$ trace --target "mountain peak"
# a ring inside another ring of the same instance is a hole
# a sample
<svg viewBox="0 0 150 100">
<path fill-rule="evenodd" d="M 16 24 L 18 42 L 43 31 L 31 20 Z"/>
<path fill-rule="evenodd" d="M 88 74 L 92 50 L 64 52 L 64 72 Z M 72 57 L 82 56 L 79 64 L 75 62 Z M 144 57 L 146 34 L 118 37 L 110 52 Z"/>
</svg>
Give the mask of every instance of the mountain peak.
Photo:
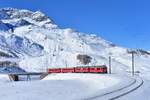
<svg viewBox="0 0 150 100">
<path fill-rule="evenodd" d="M 14 25 L 14 24 L 18 23 L 17 21 L 21 20 L 22 23 L 22 20 L 24 25 L 24 22 L 30 23 L 35 25 L 38 26 L 42 26 L 48 28 L 57 28 L 57 24 L 56 26 L 54 23 L 50 18 L 40 11 L 33 12 L 29 10 L 23 9 L 9 8 L 10 7 L 6 8 L 1 8 L 0 11 L 0 20 L 1 20 L 5 23 L 9 23 Z"/>
</svg>

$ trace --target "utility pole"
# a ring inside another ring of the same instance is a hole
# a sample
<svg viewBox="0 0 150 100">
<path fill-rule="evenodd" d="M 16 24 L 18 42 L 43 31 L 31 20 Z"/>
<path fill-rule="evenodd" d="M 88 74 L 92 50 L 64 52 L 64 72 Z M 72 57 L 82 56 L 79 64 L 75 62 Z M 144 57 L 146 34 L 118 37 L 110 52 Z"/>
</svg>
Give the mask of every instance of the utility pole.
<svg viewBox="0 0 150 100">
<path fill-rule="evenodd" d="M 132 76 L 134 76 L 134 51 L 130 52 L 132 53 Z"/>
<path fill-rule="evenodd" d="M 65 58 L 65 63 L 66 69 L 68 67 L 66 59 Z"/>
<path fill-rule="evenodd" d="M 46 50 L 45 54 L 46 52 L 45 61 L 45 72 L 49 71 L 48 70 L 48 68 L 49 62 L 48 64 L 49 60 L 48 62 L 49 58 L 48 60 L 48 54 Z"/>
<path fill-rule="evenodd" d="M 109 74 L 111 74 L 111 56 L 109 56 Z"/>
</svg>

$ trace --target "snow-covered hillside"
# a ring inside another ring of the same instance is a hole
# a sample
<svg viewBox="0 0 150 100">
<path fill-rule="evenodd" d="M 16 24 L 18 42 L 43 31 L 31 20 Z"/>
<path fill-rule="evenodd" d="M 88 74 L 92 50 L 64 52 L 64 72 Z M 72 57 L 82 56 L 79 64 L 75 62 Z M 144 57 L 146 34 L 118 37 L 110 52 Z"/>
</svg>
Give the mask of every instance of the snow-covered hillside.
<svg viewBox="0 0 150 100">
<path fill-rule="evenodd" d="M 47 67 L 68 67 L 94 65 L 100 65 L 104 64 L 108 65 L 108 57 L 112 55 L 112 71 L 115 73 L 125 73 L 130 70 L 131 62 L 131 55 L 130 50 L 122 47 L 117 46 L 110 42 L 105 40 L 100 37 L 93 34 L 87 34 L 79 32 L 69 28 L 63 29 L 59 27 L 46 15 L 39 11 L 33 12 L 28 10 L 20 9 L 22 10 L 11 8 L 2 8 L 0 11 L 0 51 L 2 51 L 12 55 L 19 60 L 19 66 L 27 71 L 46 71 Z M 142 50 L 136 50 L 135 60 L 136 64 L 135 71 L 141 71 L 142 75 L 149 77 L 150 75 L 150 53 Z M 88 57 L 90 58 L 89 62 L 85 63 L 80 59 L 77 58 L 78 55 L 82 55 L 84 58 Z"/>
</svg>

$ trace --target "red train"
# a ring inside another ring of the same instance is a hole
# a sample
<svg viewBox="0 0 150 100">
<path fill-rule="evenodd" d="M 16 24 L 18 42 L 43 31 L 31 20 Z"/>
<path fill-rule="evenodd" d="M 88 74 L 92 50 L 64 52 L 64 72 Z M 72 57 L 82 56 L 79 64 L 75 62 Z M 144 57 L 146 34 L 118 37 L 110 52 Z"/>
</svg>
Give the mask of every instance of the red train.
<svg viewBox="0 0 150 100">
<path fill-rule="evenodd" d="M 100 66 L 93 66 L 79 67 L 65 68 L 50 68 L 48 69 L 48 73 L 107 73 L 107 67 L 104 65 Z"/>
</svg>

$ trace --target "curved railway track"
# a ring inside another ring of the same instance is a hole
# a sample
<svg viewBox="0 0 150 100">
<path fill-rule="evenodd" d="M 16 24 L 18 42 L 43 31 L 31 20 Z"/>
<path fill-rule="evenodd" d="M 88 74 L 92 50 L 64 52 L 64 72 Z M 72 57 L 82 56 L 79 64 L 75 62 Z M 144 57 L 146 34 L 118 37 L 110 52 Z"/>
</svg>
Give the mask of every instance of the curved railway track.
<svg viewBox="0 0 150 100">
<path fill-rule="evenodd" d="M 143 85 L 144 81 L 143 82 L 142 78 L 138 77 L 134 77 L 132 82 L 127 85 L 115 90 L 102 94 L 101 94 L 97 96 L 95 96 L 84 100 L 115 100 L 120 98 L 134 91 Z"/>
</svg>

